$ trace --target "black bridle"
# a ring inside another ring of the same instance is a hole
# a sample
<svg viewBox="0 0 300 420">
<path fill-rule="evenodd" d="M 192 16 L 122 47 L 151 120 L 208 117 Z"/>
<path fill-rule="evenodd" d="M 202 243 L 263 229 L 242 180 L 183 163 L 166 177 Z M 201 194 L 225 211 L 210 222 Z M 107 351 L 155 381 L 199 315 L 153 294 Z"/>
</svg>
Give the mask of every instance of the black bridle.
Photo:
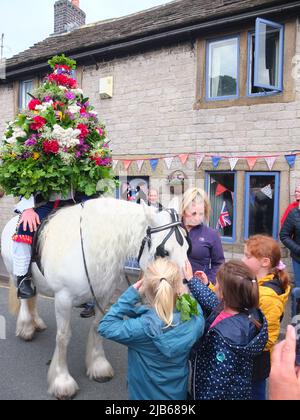
<svg viewBox="0 0 300 420">
<path fill-rule="evenodd" d="M 184 237 L 181 232 L 179 228 L 186 230 L 182 223 L 179 219 L 177 212 L 173 209 L 165 210 L 170 214 L 172 219 L 172 223 L 159 227 L 152 228 L 148 226 L 146 235 L 142 242 L 138 258 L 138 262 L 140 262 L 142 256 L 145 249 L 146 243 L 150 252 L 152 241 L 152 234 L 158 233 L 169 230 L 169 232 L 160 245 L 156 249 L 154 257 L 157 258 L 159 257 L 164 258 L 169 256 L 169 252 L 165 248 L 166 243 L 171 237 L 175 232 L 176 239 L 181 248 L 184 244 Z M 188 233 L 185 239 L 188 243 L 189 246 L 188 255 L 191 249 L 191 242 L 189 242 Z"/>
</svg>

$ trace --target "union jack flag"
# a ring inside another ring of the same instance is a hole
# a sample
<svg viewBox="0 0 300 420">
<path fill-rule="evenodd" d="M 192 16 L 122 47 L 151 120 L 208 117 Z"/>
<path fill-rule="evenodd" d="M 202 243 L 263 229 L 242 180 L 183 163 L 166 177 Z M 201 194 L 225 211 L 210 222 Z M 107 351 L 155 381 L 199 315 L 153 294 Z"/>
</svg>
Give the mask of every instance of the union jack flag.
<svg viewBox="0 0 300 420">
<path fill-rule="evenodd" d="M 229 212 L 226 205 L 226 203 L 224 200 L 222 207 L 218 222 L 217 221 L 216 229 L 223 229 L 227 226 L 231 226 L 231 224 L 232 224 L 229 216 Z"/>
</svg>

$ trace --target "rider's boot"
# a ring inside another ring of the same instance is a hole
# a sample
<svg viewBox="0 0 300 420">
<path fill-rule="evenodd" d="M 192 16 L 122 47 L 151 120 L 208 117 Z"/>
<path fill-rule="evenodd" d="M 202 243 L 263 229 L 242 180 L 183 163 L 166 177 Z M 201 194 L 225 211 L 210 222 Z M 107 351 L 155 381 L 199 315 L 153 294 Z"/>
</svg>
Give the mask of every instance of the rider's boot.
<svg viewBox="0 0 300 420">
<path fill-rule="evenodd" d="M 18 298 L 21 299 L 28 299 L 33 298 L 36 294 L 36 288 L 32 286 L 32 282 L 31 277 L 28 273 L 24 276 L 18 276 L 17 278 Z"/>
</svg>

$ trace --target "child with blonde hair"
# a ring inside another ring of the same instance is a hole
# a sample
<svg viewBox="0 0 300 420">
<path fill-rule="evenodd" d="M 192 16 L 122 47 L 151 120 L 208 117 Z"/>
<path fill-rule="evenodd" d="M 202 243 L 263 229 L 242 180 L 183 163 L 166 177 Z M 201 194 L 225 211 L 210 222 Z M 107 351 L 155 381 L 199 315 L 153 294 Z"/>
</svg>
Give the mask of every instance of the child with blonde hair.
<svg viewBox="0 0 300 420">
<path fill-rule="evenodd" d="M 189 363 L 189 353 L 195 342 L 202 336 L 204 328 L 204 320 L 200 306 L 197 307 L 198 316 L 194 311 L 184 316 L 177 310 L 179 298 L 185 292 L 180 268 L 173 262 L 167 259 L 159 258 L 152 263 L 146 271 L 143 279 L 128 289 L 110 309 L 99 325 L 99 333 L 104 337 L 128 346 L 128 391 L 130 400 L 186 400 L 188 391 Z M 140 305 L 143 295 L 146 299 L 147 305 Z"/>
<path fill-rule="evenodd" d="M 271 367 L 271 358 L 270 354 L 280 335 L 280 326 L 285 310 L 291 288 L 289 284 L 289 274 L 285 271 L 285 267 L 281 260 L 281 252 L 279 244 L 273 238 L 262 235 L 256 235 L 251 237 L 246 241 L 244 253 L 243 261 L 252 271 L 258 280 L 259 290 L 259 306 L 266 318 L 268 323 L 268 342 L 264 352 L 257 358 L 255 365 L 253 379 L 253 400 L 266 400 L 266 381 L 269 376 Z"/>
</svg>

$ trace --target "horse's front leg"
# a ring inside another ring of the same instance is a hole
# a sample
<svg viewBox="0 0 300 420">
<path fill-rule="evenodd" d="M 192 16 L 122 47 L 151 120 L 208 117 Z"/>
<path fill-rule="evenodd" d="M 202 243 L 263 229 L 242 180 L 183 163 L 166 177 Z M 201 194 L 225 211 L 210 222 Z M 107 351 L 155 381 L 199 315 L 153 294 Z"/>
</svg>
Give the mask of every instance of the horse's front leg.
<svg viewBox="0 0 300 420">
<path fill-rule="evenodd" d="M 87 371 L 87 375 L 89 378 L 102 383 L 107 382 L 113 378 L 114 374 L 113 369 L 110 364 L 106 358 L 105 353 L 103 347 L 103 339 L 97 331 L 99 323 L 103 315 L 102 315 L 98 309 L 96 309 L 96 316 L 90 329 L 87 347 L 86 361 Z"/>
<path fill-rule="evenodd" d="M 69 372 L 67 364 L 67 350 L 71 337 L 71 325 L 72 301 L 69 295 L 63 291 L 55 295 L 55 303 L 57 326 L 57 330 L 56 347 L 52 361 L 49 370 L 48 375 L 49 393 L 53 395 L 58 399 L 70 399 L 76 394 L 79 388 L 76 382 L 72 377 Z"/>
</svg>

